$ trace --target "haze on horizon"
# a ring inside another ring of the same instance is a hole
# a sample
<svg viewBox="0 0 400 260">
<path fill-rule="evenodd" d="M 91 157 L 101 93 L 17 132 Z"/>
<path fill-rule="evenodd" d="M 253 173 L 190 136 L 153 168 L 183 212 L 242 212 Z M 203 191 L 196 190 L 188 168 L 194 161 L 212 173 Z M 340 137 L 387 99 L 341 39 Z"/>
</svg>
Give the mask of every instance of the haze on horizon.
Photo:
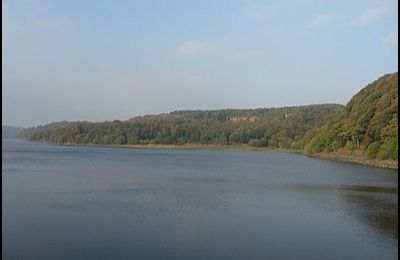
<svg viewBox="0 0 400 260">
<path fill-rule="evenodd" d="M 345 103 L 360 89 L 384 74 L 398 71 L 398 2 L 393 0 L 333 1 L 301 0 L 277 1 L 208 1 L 114 1 L 102 0 L 96 1 L 2 0 L 3 23 L 2 62 L 3 125 L 31 126 L 64 120 L 84 120 L 95 121 L 125 119 L 137 115 L 161 113 L 184 109 L 209 109 L 270 107 L 327 103 Z"/>
</svg>

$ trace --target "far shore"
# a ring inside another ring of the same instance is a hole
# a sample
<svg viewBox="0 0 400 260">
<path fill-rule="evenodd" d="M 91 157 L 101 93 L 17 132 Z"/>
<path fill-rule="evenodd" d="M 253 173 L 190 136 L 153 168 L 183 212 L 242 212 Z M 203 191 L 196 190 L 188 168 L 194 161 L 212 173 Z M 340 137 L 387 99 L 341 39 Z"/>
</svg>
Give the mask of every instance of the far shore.
<svg viewBox="0 0 400 260">
<path fill-rule="evenodd" d="M 77 146 L 100 147 L 132 148 L 149 149 L 177 149 L 200 150 L 218 150 L 241 151 L 259 151 L 282 152 L 302 154 L 313 158 L 331 160 L 364 165 L 369 166 L 392 169 L 398 169 L 398 161 L 390 160 L 374 160 L 365 158 L 365 157 L 346 154 L 332 153 L 326 153 L 306 154 L 301 150 L 277 148 L 273 147 L 253 147 L 246 144 L 238 145 L 226 145 L 204 144 L 192 144 L 174 145 L 152 144 L 135 144 L 137 145 L 129 144 L 118 145 L 116 144 L 75 144 L 67 143 L 61 145 L 68 146 Z"/>
</svg>

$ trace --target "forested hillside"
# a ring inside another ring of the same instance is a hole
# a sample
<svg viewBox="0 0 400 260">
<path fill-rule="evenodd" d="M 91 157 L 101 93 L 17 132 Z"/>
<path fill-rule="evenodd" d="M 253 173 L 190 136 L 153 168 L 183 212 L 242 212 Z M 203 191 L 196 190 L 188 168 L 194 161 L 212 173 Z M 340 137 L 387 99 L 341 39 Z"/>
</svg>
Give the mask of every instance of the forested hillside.
<svg viewBox="0 0 400 260">
<path fill-rule="evenodd" d="M 88 122 L 62 122 L 26 129 L 21 133 L 20 137 L 31 140 L 42 141 L 60 144 L 72 143 L 81 144 L 170 144 L 174 145 L 193 144 L 222 144 L 226 145 L 237 144 L 247 144 L 257 147 L 274 147 L 300 149 L 304 147 L 304 135 L 309 129 L 326 121 L 332 113 L 336 111 L 343 106 L 334 104 L 323 104 L 306 106 L 259 109 L 237 110 L 232 109 L 207 111 L 177 111 L 167 114 L 145 116 L 132 118 L 126 121 L 118 121 L 94 123 Z"/>
<path fill-rule="evenodd" d="M 60 122 L 23 130 L 20 135 L 21 138 L 58 144 L 167 144 L 171 145 L 200 144 L 232 145 L 245 144 L 256 147 L 273 147 L 304 150 L 307 154 L 338 154 L 355 155 L 369 159 L 390 160 L 398 160 L 398 73 L 385 75 L 367 86 L 358 93 L 344 106 L 333 104 L 326 104 L 291 107 L 251 109 L 234 109 L 203 111 L 177 111 L 166 114 L 141 116 L 132 118 L 126 121 L 112 121 L 96 123 L 88 122 Z"/>
<path fill-rule="evenodd" d="M 366 156 L 370 159 L 387 159 L 398 160 L 398 72 L 392 74 L 388 74 L 380 78 L 367 86 L 354 96 L 343 109 L 341 109 L 325 124 L 321 127 L 314 128 L 306 134 L 306 138 L 311 140 L 307 145 L 305 149 L 308 153 L 331 152 L 337 152 L 358 154 L 362 154 Z"/>
</svg>

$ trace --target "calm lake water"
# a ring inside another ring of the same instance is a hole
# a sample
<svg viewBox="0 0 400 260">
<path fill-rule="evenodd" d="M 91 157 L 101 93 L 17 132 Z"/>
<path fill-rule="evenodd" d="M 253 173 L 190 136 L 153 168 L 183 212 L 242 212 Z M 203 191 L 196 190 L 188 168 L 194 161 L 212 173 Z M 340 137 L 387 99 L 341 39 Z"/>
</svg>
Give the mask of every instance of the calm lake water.
<svg viewBox="0 0 400 260">
<path fill-rule="evenodd" d="M 9 139 L 4 139 L 2 158 L 2 211 L 2 233 L 3 259 L 397 259 L 398 255 L 398 176 L 396 171 L 310 158 L 301 155 L 273 152 L 210 151 L 202 150 L 164 150 L 52 146 Z"/>
</svg>

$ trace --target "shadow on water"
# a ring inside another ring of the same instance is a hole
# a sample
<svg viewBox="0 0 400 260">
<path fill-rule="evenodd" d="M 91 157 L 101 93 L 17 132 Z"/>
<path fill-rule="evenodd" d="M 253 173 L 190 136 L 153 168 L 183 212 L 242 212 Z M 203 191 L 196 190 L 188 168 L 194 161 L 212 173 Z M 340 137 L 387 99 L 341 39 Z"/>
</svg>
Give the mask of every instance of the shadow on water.
<svg viewBox="0 0 400 260">
<path fill-rule="evenodd" d="M 349 208 L 348 212 L 354 217 L 362 223 L 370 226 L 380 233 L 391 236 L 393 239 L 398 240 L 398 201 L 397 197 L 398 193 L 398 188 L 367 187 L 362 186 L 360 187 L 349 187 L 345 191 L 343 198 Z"/>
<path fill-rule="evenodd" d="M 313 185 L 302 184 L 290 186 L 291 188 L 300 194 L 306 194 L 313 197 L 313 199 L 318 196 L 320 200 L 333 202 L 329 198 L 330 195 L 340 198 L 346 213 L 360 223 L 366 226 L 371 227 L 377 232 L 389 237 L 397 241 L 398 239 L 398 187 L 361 186 L 351 185 Z"/>
</svg>

